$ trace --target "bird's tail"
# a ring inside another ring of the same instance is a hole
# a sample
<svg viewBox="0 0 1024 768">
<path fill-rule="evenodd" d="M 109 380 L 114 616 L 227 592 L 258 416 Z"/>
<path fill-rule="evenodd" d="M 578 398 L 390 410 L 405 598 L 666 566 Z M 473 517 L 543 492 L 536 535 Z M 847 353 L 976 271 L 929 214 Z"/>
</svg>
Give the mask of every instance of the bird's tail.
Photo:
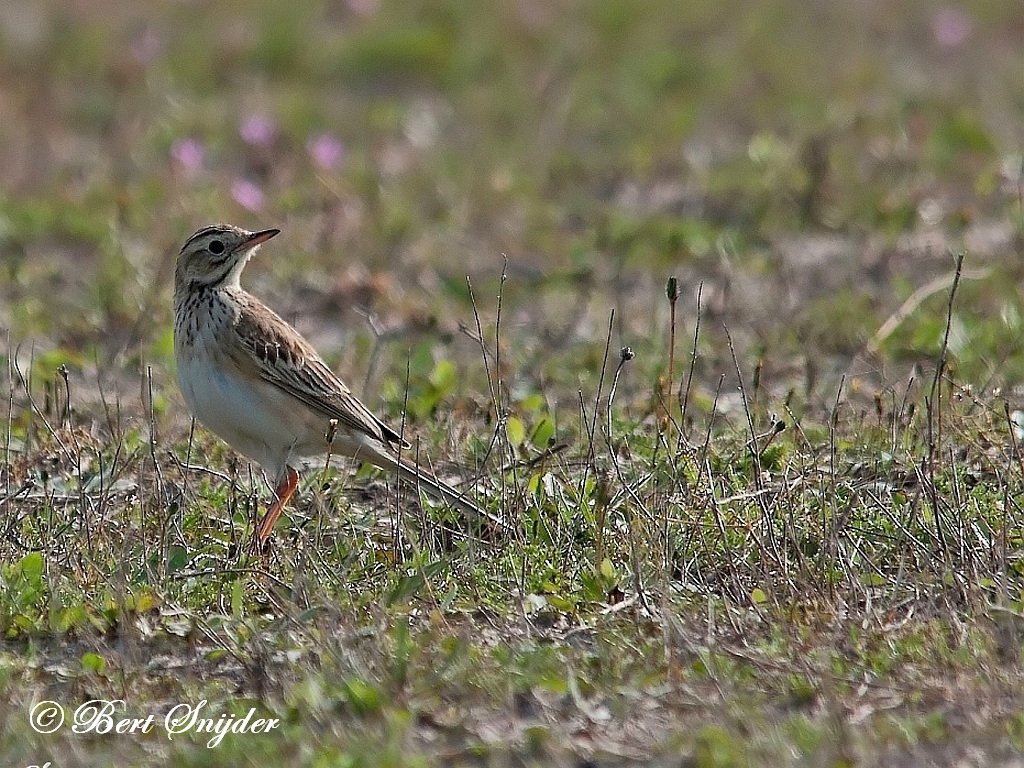
<svg viewBox="0 0 1024 768">
<path fill-rule="evenodd" d="M 483 524 L 492 527 L 498 532 L 507 533 L 511 532 L 511 527 L 507 521 L 486 511 L 471 500 L 468 496 L 413 464 L 390 453 L 378 451 L 372 461 L 383 468 L 397 472 L 401 479 L 422 490 L 435 499 L 446 503 L 459 510 L 470 522 Z"/>
</svg>

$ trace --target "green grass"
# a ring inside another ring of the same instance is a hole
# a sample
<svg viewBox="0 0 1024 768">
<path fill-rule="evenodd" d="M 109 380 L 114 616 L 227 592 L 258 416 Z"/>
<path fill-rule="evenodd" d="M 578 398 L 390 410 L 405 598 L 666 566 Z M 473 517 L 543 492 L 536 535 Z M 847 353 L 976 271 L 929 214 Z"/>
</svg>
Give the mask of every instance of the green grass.
<svg viewBox="0 0 1024 768">
<path fill-rule="evenodd" d="M 1024 747 L 1024 703 L 1020 691 L 1024 598 L 1022 449 L 1010 417 L 1020 406 L 1021 50 L 1021 15 L 1013 6 L 979 1 L 939 9 L 930 4 L 680 3 L 385 2 L 132 5 L 117 1 L 72 8 L 54 1 L 13 7 L 0 17 L 0 360 L 0 441 L 0 693 L 0 753 L 10 765 L 75 765 L 624 766 L 1013 764 Z M 216 220 L 284 230 L 247 269 L 245 284 L 300 327 L 377 414 L 404 425 L 423 461 L 513 523 L 513 535 L 488 537 L 384 474 L 338 461 L 306 473 L 265 560 L 244 551 L 268 494 L 259 472 L 190 420 L 174 383 L 170 296 L 174 254 L 193 229 Z M 116 716 L 157 721 L 148 734 L 36 733 L 28 712 L 44 699 L 73 710 L 92 699 L 124 701 Z M 161 723 L 173 706 L 206 702 L 205 713 L 280 719 L 266 735 L 167 734 Z"/>
</svg>

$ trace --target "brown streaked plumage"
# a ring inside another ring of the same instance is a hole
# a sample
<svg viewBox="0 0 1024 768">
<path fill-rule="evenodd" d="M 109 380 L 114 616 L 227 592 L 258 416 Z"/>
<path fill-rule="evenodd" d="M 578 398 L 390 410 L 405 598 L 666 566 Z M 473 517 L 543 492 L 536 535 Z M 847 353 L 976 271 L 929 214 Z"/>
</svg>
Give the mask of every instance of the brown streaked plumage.
<svg viewBox="0 0 1024 768">
<path fill-rule="evenodd" d="M 435 497 L 448 502 L 472 518 L 489 520 L 503 528 L 504 524 L 465 498 L 461 493 L 398 456 L 397 449 L 408 446 L 397 432 L 378 419 L 325 364 L 312 346 L 294 328 L 239 285 L 244 266 L 262 244 L 280 232 L 275 229 L 251 232 L 229 225 L 212 225 L 198 230 L 184 245 L 176 261 L 174 301 L 175 316 L 174 337 L 179 387 L 195 418 L 241 453 L 261 465 L 274 488 L 274 499 L 255 533 L 260 550 L 266 545 L 275 523 L 296 487 L 301 460 L 330 452 L 347 456 L 393 471 Z"/>
</svg>

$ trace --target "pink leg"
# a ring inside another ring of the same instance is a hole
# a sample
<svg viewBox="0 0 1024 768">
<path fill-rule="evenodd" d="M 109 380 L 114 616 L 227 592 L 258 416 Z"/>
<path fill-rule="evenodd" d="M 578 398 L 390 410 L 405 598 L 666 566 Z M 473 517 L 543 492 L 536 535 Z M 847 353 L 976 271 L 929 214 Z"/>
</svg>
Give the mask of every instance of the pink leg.
<svg viewBox="0 0 1024 768">
<path fill-rule="evenodd" d="M 285 478 L 280 482 L 275 490 L 275 500 L 265 514 L 257 530 L 257 551 L 261 552 L 265 551 L 267 542 L 272 534 L 272 530 L 289 499 L 296 490 L 298 482 L 298 472 L 287 466 Z"/>
</svg>

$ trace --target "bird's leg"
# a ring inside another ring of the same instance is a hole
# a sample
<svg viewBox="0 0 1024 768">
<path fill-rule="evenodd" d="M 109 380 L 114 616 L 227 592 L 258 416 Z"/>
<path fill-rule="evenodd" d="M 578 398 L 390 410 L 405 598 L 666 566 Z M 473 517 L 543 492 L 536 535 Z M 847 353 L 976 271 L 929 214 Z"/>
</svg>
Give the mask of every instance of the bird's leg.
<svg viewBox="0 0 1024 768">
<path fill-rule="evenodd" d="M 275 499 L 273 503 L 268 509 L 258 527 L 257 532 L 257 552 L 263 552 L 272 533 L 273 528 L 276 523 L 289 499 L 296 490 L 298 482 L 298 473 L 290 467 L 286 467 L 286 473 L 275 489 Z"/>
</svg>

